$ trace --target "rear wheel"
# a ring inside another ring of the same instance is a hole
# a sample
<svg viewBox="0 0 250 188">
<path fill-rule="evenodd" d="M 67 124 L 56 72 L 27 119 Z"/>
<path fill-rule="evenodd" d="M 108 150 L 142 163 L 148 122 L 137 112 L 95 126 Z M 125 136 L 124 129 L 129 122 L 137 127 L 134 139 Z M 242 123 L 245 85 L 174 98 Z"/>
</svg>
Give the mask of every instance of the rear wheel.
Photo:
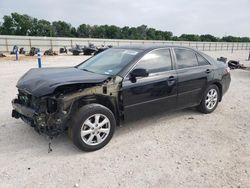
<svg viewBox="0 0 250 188">
<path fill-rule="evenodd" d="M 218 104 L 219 100 L 220 94 L 218 87 L 215 85 L 210 85 L 206 90 L 201 102 L 199 106 L 198 105 L 198 110 L 202 112 L 203 113 L 207 113 L 205 114 L 213 112 L 216 108 Z"/>
<path fill-rule="evenodd" d="M 73 126 L 71 128 L 71 132 L 73 143 L 80 149 L 84 151 L 92 151 L 97 150 L 105 146 L 111 139 L 115 130 L 116 124 L 115 118 L 113 114 L 109 109 L 104 106 L 97 104 L 88 104 L 90 105 L 83 106 L 78 112 L 74 118 L 73 122 Z"/>
</svg>

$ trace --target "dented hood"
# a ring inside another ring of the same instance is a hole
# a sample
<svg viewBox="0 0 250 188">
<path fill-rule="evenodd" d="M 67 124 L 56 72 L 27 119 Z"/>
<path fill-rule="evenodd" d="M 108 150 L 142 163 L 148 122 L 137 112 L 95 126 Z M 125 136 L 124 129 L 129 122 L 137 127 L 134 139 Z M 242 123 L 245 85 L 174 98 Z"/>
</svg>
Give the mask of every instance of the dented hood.
<svg viewBox="0 0 250 188">
<path fill-rule="evenodd" d="M 107 75 L 98 74 L 81 70 L 74 67 L 70 67 L 68 68 L 40 68 L 42 69 L 37 68 L 31 69 L 21 77 L 16 85 L 18 89 L 23 90 L 37 97 L 47 95 L 53 93 L 55 89 L 59 86 L 65 85 L 83 83 L 81 84 L 88 83 L 101 83 L 105 81 L 109 76 Z"/>
</svg>

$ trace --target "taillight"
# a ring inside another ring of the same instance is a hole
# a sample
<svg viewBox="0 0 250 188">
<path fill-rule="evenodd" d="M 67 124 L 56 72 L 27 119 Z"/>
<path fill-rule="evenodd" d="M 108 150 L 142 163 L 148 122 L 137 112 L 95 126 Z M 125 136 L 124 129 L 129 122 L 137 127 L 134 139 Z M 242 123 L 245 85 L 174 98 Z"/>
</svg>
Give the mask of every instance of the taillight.
<svg viewBox="0 0 250 188">
<path fill-rule="evenodd" d="M 224 70 L 226 70 L 226 73 L 230 73 L 230 68 L 228 67 Z"/>
</svg>

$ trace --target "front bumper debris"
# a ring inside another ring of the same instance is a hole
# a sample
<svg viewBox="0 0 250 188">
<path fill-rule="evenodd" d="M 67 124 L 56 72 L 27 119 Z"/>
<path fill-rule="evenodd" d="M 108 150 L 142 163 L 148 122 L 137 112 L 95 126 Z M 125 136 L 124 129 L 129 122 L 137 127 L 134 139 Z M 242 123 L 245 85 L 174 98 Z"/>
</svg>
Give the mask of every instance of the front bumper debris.
<svg viewBox="0 0 250 188">
<path fill-rule="evenodd" d="M 13 108 L 12 113 L 12 117 L 19 118 L 20 116 L 21 115 L 22 115 L 29 118 L 33 118 L 35 114 L 35 110 L 32 109 L 24 106 L 20 104 L 18 104 L 18 100 L 16 99 L 15 98 L 12 102 L 12 106 Z"/>
<path fill-rule="evenodd" d="M 18 99 L 14 99 L 13 101 L 12 99 L 12 106 L 13 108 L 12 113 L 12 117 L 17 119 L 20 118 L 26 123 L 33 127 L 39 134 L 43 133 L 51 137 L 58 136 L 61 132 L 65 130 L 66 126 L 67 119 L 65 115 L 66 114 L 58 113 L 54 113 L 50 114 L 45 112 L 38 112 L 35 110 L 31 108 L 21 104 L 20 103 Z"/>
</svg>

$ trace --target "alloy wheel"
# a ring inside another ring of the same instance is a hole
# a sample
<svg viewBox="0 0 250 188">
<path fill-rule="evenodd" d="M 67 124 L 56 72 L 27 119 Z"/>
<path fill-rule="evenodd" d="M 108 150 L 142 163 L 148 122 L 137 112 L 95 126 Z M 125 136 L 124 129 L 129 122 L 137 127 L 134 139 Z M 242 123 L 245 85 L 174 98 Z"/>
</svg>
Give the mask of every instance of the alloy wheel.
<svg viewBox="0 0 250 188">
<path fill-rule="evenodd" d="M 217 89 L 210 89 L 207 94 L 206 98 L 205 103 L 207 109 L 211 110 L 216 106 L 218 99 L 218 94 L 216 90 Z"/>
<path fill-rule="evenodd" d="M 97 145 L 103 142 L 107 137 L 110 131 L 110 121 L 105 115 L 101 114 L 94 114 L 85 120 L 81 128 L 81 137 L 84 143 L 85 143 L 88 145 Z"/>
</svg>

